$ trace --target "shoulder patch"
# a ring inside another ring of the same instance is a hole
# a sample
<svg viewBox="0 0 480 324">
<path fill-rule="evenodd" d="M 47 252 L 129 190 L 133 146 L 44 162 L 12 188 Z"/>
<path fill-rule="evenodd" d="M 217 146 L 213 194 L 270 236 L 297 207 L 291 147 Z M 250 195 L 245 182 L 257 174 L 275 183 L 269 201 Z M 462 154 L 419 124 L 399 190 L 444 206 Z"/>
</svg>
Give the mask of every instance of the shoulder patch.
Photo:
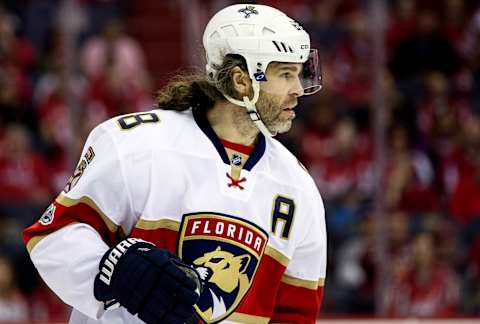
<svg viewBox="0 0 480 324">
<path fill-rule="evenodd" d="M 53 221 L 56 208 L 55 204 L 52 203 L 45 211 L 39 220 L 39 223 L 43 225 L 48 225 L 52 223 Z"/>
</svg>

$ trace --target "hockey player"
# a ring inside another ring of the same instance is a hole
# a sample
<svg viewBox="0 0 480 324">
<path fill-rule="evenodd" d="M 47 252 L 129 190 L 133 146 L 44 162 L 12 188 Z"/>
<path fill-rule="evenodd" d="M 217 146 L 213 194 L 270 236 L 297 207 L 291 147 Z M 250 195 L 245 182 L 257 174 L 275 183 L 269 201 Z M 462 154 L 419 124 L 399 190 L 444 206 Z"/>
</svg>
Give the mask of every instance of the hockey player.
<svg viewBox="0 0 480 324">
<path fill-rule="evenodd" d="M 69 323 L 179 323 L 201 321 L 208 323 L 314 323 L 321 303 L 326 265 L 326 233 L 322 200 L 312 179 L 293 155 L 271 136 L 288 131 L 295 116 L 294 108 L 299 97 L 317 92 L 321 87 L 317 53 L 311 49 L 308 34 L 299 24 L 281 12 L 267 5 L 231 5 L 217 13 L 207 25 L 203 39 L 207 57 L 206 76 L 179 77 L 158 94 L 156 110 L 113 118 L 97 126 L 88 137 L 79 164 L 65 188 L 36 223 L 24 231 L 24 239 L 32 260 L 45 282 L 66 303 L 74 307 Z"/>
</svg>

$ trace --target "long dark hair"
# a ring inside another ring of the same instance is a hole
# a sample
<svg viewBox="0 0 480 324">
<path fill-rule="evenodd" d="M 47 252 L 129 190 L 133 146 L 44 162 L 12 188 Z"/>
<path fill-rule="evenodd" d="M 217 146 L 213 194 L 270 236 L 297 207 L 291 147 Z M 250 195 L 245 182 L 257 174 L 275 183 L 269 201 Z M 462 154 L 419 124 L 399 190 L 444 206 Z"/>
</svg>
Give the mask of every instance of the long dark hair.
<svg viewBox="0 0 480 324">
<path fill-rule="evenodd" d="M 243 71 L 247 72 L 247 68 L 246 63 L 243 57 L 239 55 L 227 55 L 223 63 L 219 67 L 215 67 L 218 72 L 214 81 L 213 76 L 208 76 L 203 73 L 197 73 L 181 74 L 171 79 L 167 85 L 157 92 L 155 102 L 156 108 L 160 109 L 169 110 L 183 111 L 195 106 L 206 107 L 211 107 L 217 101 L 226 99 L 222 93 L 238 99 L 240 96 L 233 87 L 231 71 L 234 67 L 239 66 Z"/>
</svg>

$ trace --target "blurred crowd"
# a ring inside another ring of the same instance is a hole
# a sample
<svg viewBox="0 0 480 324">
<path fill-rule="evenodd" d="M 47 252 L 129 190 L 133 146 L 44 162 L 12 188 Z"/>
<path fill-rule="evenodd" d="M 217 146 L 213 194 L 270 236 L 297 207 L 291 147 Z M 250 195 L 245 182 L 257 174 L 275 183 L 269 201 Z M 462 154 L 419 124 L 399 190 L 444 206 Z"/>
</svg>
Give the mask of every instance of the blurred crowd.
<svg viewBox="0 0 480 324">
<path fill-rule="evenodd" d="M 414 316 L 425 317 L 480 316 L 480 87 L 480 5 L 477 1 L 455 0 L 431 1 L 400 0 L 384 2 L 388 9 L 384 41 L 386 46 L 386 64 L 380 89 L 386 98 L 385 175 L 382 187 L 385 208 L 387 260 L 382 260 L 387 271 L 387 292 L 380 302 L 375 299 L 376 284 L 379 277 L 375 250 L 378 246 L 374 236 L 375 159 L 374 114 L 372 99 L 375 95 L 373 81 L 374 66 L 372 28 L 375 17 L 369 14 L 368 1 L 317 1 L 309 11 L 296 6 L 298 12 L 312 12 L 307 24 L 315 44 L 320 48 L 325 86 L 320 96 L 309 99 L 302 110 L 304 119 L 285 140 L 310 170 L 325 201 L 329 239 L 329 263 L 323 312 L 338 314 L 371 314 L 377 311 L 387 316 L 398 317 Z"/>
<path fill-rule="evenodd" d="M 21 230 L 38 219 L 49 202 L 62 190 L 70 176 L 87 135 L 95 125 L 110 117 L 125 112 L 145 110 L 152 105 L 151 92 L 144 54 L 137 42 L 125 34 L 121 19 L 121 1 L 78 1 L 76 5 L 85 22 L 76 45 L 77 64 L 68 61 L 66 45 L 68 38 L 60 24 L 62 1 L 52 0 L 35 1 L 0 1 L 0 233 L 0 321 L 64 321 L 68 318 L 70 310 L 42 283 L 29 260 L 21 240 Z"/>
<path fill-rule="evenodd" d="M 388 289 L 380 307 L 386 316 L 452 317 L 480 317 L 480 163 L 480 6 L 477 1 L 461 0 L 424 1 L 406 0 L 385 0 L 388 12 L 385 41 L 387 58 L 381 88 L 387 99 L 386 164 L 384 190 L 387 249 Z M 50 202 L 66 184 L 88 132 L 101 121 L 118 114 L 151 109 L 154 90 L 143 48 L 124 29 L 123 20 L 128 14 L 128 1 L 77 0 L 85 22 L 77 41 L 72 75 L 64 73 L 68 64 L 65 33 L 57 21 L 61 0 L 7 1 L 0 1 L 0 321 L 65 321 L 70 311 L 40 280 L 29 260 L 21 240 L 21 229 L 38 219 Z M 279 7 L 303 23 L 321 54 L 324 87 L 319 95 L 302 100 L 294 129 L 279 138 L 309 169 L 325 201 L 329 243 L 328 272 L 322 314 L 373 315 L 375 311 L 376 268 L 374 230 L 375 139 L 373 135 L 373 72 L 372 21 L 367 0 L 274 0 L 258 2 Z"/>
</svg>

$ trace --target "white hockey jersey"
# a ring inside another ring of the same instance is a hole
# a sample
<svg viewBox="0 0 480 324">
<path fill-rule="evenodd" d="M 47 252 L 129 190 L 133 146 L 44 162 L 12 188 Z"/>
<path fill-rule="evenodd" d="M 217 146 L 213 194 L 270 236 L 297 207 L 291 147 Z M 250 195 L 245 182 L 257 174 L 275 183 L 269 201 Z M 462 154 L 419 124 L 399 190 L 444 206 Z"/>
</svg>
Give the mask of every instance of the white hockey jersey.
<svg viewBox="0 0 480 324">
<path fill-rule="evenodd" d="M 253 151 L 248 155 L 231 148 L 226 149 L 209 124 L 204 111 L 199 109 L 182 112 L 159 110 L 116 117 L 97 126 L 88 137 L 78 167 L 65 188 L 36 223 L 24 231 L 24 238 L 32 260 L 45 282 L 66 303 L 74 308 L 70 323 L 143 323 L 122 307 L 106 311 L 103 304 L 93 297 L 93 283 L 101 258 L 108 248 L 126 236 L 139 237 L 178 254 L 183 260 L 197 268 L 205 282 L 200 300 L 195 306 L 198 316 L 206 323 L 314 323 L 321 302 L 326 268 L 326 233 L 322 200 L 312 179 L 293 155 L 276 140 L 261 136 Z"/>
</svg>

